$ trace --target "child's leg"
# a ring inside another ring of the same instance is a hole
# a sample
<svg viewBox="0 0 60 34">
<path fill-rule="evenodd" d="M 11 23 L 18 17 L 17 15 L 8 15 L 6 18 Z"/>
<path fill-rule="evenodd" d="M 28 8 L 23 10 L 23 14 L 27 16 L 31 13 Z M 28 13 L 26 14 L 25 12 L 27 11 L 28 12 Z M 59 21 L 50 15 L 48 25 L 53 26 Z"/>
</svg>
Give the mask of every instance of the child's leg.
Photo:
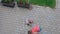
<svg viewBox="0 0 60 34">
<path fill-rule="evenodd" d="M 29 34 L 33 33 L 29 30 L 28 33 Z"/>
</svg>

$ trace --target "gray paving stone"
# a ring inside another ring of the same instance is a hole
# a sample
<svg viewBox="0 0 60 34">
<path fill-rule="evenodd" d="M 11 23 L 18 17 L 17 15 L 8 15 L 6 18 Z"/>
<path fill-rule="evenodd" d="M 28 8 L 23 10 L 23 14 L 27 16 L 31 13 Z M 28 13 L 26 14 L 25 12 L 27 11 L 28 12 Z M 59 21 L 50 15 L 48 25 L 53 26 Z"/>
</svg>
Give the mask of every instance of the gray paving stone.
<svg viewBox="0 0 60 34">
<path fill-rule="evenodd" d="M 31 11 L 27 9 L 15 7 L 16 8 L 7 8 L 9 7 L 0 6 L 0 34 L 27 34 L 27 32 L 31 27 L 26 26 L 25 23 L 26 18 L 32 18 L 34 20 L 34 24 L 37 24 L 42 26 L 42 32 L 41 30 L 40 34 L 60 34 L 60 6 L 59 5 L 60 1 L 59 3 L 60 0 L 57 0 L 57 5 L 55 10 L 52 9 L 48 7 L 39 6 L 35 5 L 33 5 L 33 9 Z"/>
</svg>

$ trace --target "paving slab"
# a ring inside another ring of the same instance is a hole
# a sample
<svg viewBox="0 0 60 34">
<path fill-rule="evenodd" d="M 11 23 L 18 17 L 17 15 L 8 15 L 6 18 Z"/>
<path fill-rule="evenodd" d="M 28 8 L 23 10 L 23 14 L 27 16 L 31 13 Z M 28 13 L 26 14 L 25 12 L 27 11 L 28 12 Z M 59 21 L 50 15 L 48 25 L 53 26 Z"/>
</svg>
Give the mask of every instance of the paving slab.
<svg viewBox="0 0 60 34">
<path fill-rule="evenodd" d="M 12 8 L 1 6 L 0 7 L 0 34 L 27 34 L 27 32 L 31 27 L 26 26 L 25 23 L 26 18 L 30 18 L 34 20 L 34 24 L 38 24 L 38 25 L 42 26 L 42 31 L 38 34 L 60 34 L 60 7 L 59 9 L 60 5 L 59 7 L 57 6 L 56 7 L 56 9 L 54 10 L 48 7 L 41 6 L 33 5 L 32 4 L 33 8 L 34 9 L 30 10 L 23 8 L 17 8 L 19 7 Z M 60 0 L 58 0 L 57 1 L 57 5 L 58 5 L 59 5 L 60 2 L 58 1 L 60 1 Z M 58 2 L 59 2 L 59 3 L 58 3 Z"/>
</svg>

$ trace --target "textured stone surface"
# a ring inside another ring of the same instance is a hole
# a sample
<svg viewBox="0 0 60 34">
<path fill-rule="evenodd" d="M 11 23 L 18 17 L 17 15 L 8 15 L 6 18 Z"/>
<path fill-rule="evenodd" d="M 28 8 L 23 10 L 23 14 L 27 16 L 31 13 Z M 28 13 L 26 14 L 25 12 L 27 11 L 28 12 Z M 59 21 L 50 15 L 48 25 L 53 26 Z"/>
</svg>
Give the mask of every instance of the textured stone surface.
<svg viewBox="0 0 60 34">
<path fill-rule="evenodd" d="M 10 8 L 2 6 L 0 6 L 0 34 L 27 34 L 27 31 L 31 28 L 27 26 L 25 24 L 25 19 L 28 18 L 32 18 L 34 20 L 34 24 L 38 24 L 42 26 L 42 32 L 41 30 L 40 34 L 60 34 L 60 5 L 59 7 L 60 3 L 60 0 L 57 0 L 57 5 L 55 10 L 52 10 L 52 9 L 48 7 L 44 7 L 35 5 L 33 5 L 33 9 L 31 10 L 27 10 L 29 9 L 14 7 L 16 8 Z"/>
</svg>

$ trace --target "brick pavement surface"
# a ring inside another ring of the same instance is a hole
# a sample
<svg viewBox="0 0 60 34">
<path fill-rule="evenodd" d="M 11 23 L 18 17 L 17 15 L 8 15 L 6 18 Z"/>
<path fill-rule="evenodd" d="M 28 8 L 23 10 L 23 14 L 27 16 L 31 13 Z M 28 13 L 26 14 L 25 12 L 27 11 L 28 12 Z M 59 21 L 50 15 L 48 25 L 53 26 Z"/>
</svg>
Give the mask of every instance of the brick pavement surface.
<svg viewBox="0 0 60 34">
<path fill-rule="evenodd" d="M 29 9 L 14 7 L 16 8 L 10 8 L 2 6 L 0 6 L 0 34 L 27 34 L 27 31 L 31 28 L 27 26 L 26 27 L 25 22 L 26 18 L 30 18 L 34 20 L 34 24 L 37 24 L 42 26 L 42 31 L 38 34 L 60 34 L 60 0 L 57 0 L 57 5 L 55 10 L 52 9 L 48 7 L 39 6 L 35 5 L 33 5 L 33 9 L 31 10 L 27 10 Z"/>
</svg>

